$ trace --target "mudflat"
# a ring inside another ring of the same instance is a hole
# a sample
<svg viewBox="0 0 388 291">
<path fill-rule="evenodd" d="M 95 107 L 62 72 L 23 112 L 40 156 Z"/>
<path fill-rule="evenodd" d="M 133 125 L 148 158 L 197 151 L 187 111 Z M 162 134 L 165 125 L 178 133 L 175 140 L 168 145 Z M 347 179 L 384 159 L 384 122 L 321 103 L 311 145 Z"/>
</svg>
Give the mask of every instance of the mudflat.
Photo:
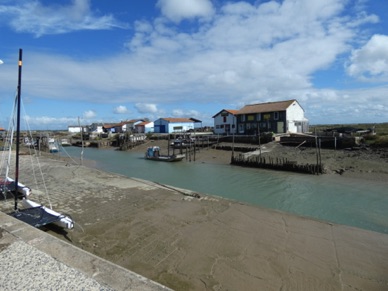
<svg viewBox="0 0 388 291">
<path fill-rule="evenodd" d="M 285 159 L 300 164 L 315 164 L 320 163 L 322 164 L 326 175 L 339 175 L 346 178 L 388 182 L 388 148 L 375 148 L 331 149 L 319 149 L 308 147 L 301 147 L 283 146 L 277 142 L 271 142 L 262 145 L 260 151 L 258 145 L 249 145 L 250 148 L 257 147 L 256 151 L 244 153 L 223 150 L 219 150 L 212 148 L 201 148 L 195 156 L 191 155 L 191 160 L 202 163 L 230 164 L 232 155 L 237 156 L 241 155 L 247 158 L 260 155 L 267 158 L 277 159 Z M 166 140 L 157 140 L 159 141 L 148 142 L 133 149 L 133 151 L 144 152 L 148 146 L 156 144 L 166 151 L 168 144 Z M 233 147 L 233 143 L 220 143 L 219 148 L 226 146 Z M 248 146 L 246 144 L 235 144 L 236 147 Z"/>
<path fill-rule="evenodd" d="M 41 156 L 40 162 L 51 204 L 55 210 L 71 215 L 77 223 L 75 229 L 67 232 L 61 232 L 55 229 L 44 229 L 53 235 L 83 249 L 176 290 L 388 290 L 388 235 L 341 225 L 319 221 L 268 209 L 197 193 L 105 172 L 95 169 Z M 196 158 L 196 162 L 230 162 L 230 153 L 204 149 Z M 21 156 L 23 170 L 19 178 L 27 185 L 33 184 L 33 178 L 26 165 L 29 161 L 29 156 Z M 33 188 L 32 199 L 48 204 L 48 198 Z M 5 212 L 13 206 L 13 201 L 1 201 L 0 205 Z"/>
</svg>

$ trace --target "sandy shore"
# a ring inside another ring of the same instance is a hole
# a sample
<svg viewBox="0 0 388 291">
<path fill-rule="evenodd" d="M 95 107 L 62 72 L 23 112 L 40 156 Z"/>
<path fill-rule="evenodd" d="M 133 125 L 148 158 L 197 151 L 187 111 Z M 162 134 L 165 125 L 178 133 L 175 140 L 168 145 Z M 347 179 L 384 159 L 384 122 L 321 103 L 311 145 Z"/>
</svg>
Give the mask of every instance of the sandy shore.
<svg viewBox="0 0 388 291">
<path fill-rule="evenodd" d="M 281 212 L 207 196 L 202 193 L 200 199 L 190 197 L 190 191 L 157 185 L 147 181 L 132 179 L 118 175 L 43 157 L 40 162 L 52 205 L 55 210 L 70 214 L 78 224 L 75 229 L 66 233 L 47 230 L 52 234 L 81 248 L 176 290 L 388 290 L 388 236 L 384 234 L 318 221 Z M 202 149 L 195 162 L 230 162 L 230 152 L 221 153 Z M 26 164 L 30 162 L 27 155 L 20 158 L 23 166 L 22 181 L 30 186 L 34 183 Z M 48 204 L 47 198 L 34 190 L 33 199 Z M 12 208 L 14 203 L 1 201 L 2 211 Z"/>
</svg>

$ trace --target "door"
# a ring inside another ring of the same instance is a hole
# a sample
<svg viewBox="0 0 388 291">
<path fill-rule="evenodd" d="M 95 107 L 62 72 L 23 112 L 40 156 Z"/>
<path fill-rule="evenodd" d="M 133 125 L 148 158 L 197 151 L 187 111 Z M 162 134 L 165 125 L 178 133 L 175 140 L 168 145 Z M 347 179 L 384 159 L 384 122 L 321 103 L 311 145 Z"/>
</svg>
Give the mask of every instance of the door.
<svg viewBox="0 0 388 291">
<path fill-rule="evenodd" d="M 277 133 L 284 133 L 284 123 L 282 122 L 277 122 Z"/>
</svg>

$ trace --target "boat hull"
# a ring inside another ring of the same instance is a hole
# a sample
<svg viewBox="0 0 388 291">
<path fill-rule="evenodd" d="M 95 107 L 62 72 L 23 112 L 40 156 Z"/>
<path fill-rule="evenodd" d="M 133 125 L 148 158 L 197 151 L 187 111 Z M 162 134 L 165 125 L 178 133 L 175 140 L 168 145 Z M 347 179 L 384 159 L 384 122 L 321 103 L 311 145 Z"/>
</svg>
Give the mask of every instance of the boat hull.
<svg viewBox="0 0 388 291">
<path fill-rule="evenodd" d="M 185 155 L 173 155 L 171 156 L 162 156 L 154 157 L 146 156 L 145 158 L 149 160 L 157 161 L 172 162 L 182 161 L 185 157 Z"/>
<path fill-rule="evenodd" d="M 40 204 L 29 199 L 22 199 L 22 203 L 26 210 L 30 209 L 39 208 L 48 215 L 52 216 L 54 218 L 52 222 L 48 222 L 54 224 L 62 228 L 69 229 L 73 229 L 74 227 L 74 223 L 72 219 L 68 216 L 57 212 L 51 209 Z M 44 223 L 43 222 L 42 225 L 38 225 L 43 227 Z"/>
</svg>

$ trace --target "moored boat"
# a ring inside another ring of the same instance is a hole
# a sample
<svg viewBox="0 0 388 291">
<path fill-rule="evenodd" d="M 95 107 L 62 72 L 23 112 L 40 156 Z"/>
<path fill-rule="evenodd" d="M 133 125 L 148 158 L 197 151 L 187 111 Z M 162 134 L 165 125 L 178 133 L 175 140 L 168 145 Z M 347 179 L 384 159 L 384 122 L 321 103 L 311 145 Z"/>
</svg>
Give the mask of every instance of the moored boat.
<svg viewBox="0 0 388 291">
<path fill-rule="evenodd" d="M 71 143 L 67 140 L 69 139 L 61 139 L 61 142 L 60 143 L 62 147 L 72 146 L 71 145 Z"/>
<path fill-rule="evenodd" d="M 180 161 L 184 159 L 185 158 L 185 154 L 162 155 L 160 153 L 160 147 L 158 146 L 151 146 L 153 147 L 148 147 L 146 152 L 145 154 L 145 158 L 149 160 L 162 161 L 171 162 Z"/>
</svg>

